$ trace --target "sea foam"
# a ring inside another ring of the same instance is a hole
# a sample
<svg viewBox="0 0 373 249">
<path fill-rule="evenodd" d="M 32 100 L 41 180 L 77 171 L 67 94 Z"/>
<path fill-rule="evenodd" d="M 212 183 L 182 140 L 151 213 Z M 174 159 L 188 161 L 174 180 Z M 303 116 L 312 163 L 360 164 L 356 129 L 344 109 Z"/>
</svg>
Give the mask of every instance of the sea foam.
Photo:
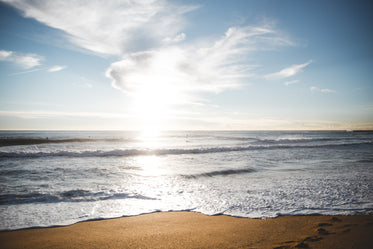
<svg viewBox="0 0 373 249">
<path fill-rule="evenodd" d="M 261 132 L 243 131 L 165 132 L 161 137 L 142 138 L 136 133 L 128 132 L 0 132 L 0 140 L 10 140 L 0 150 L 0 213 L 5 219 L 0 219 L 0 230 L 12 230 L 22 228 L 66 225 L 85 220 L 112 218 L 159 211 L 186 210 L 205 213 L 210 215 L 223 214 L 242 217 L 261 218 L 283 215 L 344 214 L 373 213 L 373 132 L 297 131 L 265 131 Z M 9 143 L 13 139 L 16 143 Z"/>
</svg>

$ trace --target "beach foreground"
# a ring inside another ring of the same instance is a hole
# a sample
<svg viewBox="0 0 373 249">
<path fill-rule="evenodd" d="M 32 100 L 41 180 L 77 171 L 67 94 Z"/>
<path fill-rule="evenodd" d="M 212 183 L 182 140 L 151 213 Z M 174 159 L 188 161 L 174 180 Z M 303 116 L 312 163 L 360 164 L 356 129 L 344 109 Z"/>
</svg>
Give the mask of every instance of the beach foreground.
<svg viewBox="0 0 373 249">
<path fill-rule="evenodd" d="M 64 227 L 19 230 L 0 233 L 1 248 L 373 248 L 373 215 L 342 216 L 285 216 L 267 219 L 260 219 L 238 218 L 223 215 L 215 216 L 208 216 L 203 214 L 190 212 L 161 212 L 137 216 L 106 220 L 83 222 Z"/>
</svg>

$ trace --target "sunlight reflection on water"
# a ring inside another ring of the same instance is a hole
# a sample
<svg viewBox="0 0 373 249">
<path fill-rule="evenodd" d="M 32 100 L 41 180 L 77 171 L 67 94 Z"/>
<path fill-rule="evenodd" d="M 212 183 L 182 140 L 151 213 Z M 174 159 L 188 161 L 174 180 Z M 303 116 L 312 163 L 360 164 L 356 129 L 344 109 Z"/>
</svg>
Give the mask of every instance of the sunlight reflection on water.
<svg viewBox="0 0 373 249">
<path fill-rule="evenodd" d="M 148 176 L 159 176 L 164 174 L 165 173 L 161 166 L 161 161 L 159 157 L 159 156 L 152 155 L 149 155 L 145 156 L 140 156 L 135 159 L 136 160 L 136 164 L 142 169 L 141 175 Z"/>
</svg>

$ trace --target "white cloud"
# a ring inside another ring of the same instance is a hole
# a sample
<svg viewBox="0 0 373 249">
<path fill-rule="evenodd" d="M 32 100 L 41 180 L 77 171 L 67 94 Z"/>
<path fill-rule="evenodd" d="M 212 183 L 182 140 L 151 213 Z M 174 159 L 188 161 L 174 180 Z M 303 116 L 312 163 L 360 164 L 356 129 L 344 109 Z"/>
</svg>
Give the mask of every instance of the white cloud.
<svg viewBox="0 0 373 249">
<path fill-rule="evenodd" d="M 7 60 L 12 56 L 13 52 L 11 51 L 0 50 L 0 61 L 4 61 Z"/>
<path fill-rule="evenodd" d="M 25 68 L 31 68 L 37 66 L 41 64 L 40 62 L 41 58 L 38 56 L 34 54 L 29 54 L 27 55 L 20 55 L 15 57 L 14 60 L 15 63 Z"/>
<path fill-rule="evenodd" d="M 303 64 L 295 64 L 281 70 L 281 71 L 274 73 L 266 75 L 265 77 L 269 79 L 281 79 L 290 77 L 295 75 L 303 71 L 303 69 L 313 62 L 312 61 L 312 60 L 309 61 Z"/>
<path fill-rule="evenodd" d="M 310 88 L 311 92 L 315 92 L 330 93 L 336 93 L 336 91 L 331 89 L 321 89 L 317 87 L 313 86 L 311 87 Z"/>
<path fill-rule="evenodd" d="M 66 68 L 66 66 L 62 66 L 56 65 L 48 69 L 49 72 L 55 72 L 60 71 Z"/>
<path fill-rule="evenodd" d="M 326 93 L 336 93 L 336 91 L 331 89 L 321 89 L 321 92 Z"/>
<path fill-rule="evenodd" d="M 33 18 L 40 22 L 52 27 L 66 32 L 68 39 L 73 43 L 87 50 L 102 54 L 111 54 L 116 55 L 131 51 L 139 51 L 156 47 L 161 41 L 167 37 L 174 37 L 180 33 L 181 28 L 185 25 L 184 14 L 197 8 L 197 6 L 176 5 L 165 0 L 144 0 L 130 1 L 114 0 L 110 1 L 92 0 L 88 1 L 58 0 L 53 1 L 45 0 L 34 1 L 20 0 L 2 0 L 21 10 L 25 17 Z"/>
<path fill-rule="evenodd" d="M 38 68 L 30 70 L 20 72 L 16 72 L 16 73 L 9 74 L 9 76 L 13 76 L 26 74 L 35 72 L 43 70 L 43 68 Z"/>
<path fill-rule="evenodd" d="M 299 82 L 299 80 L 291 80 L 293 81 L 288 81 L 284 83 L 287 87 L 288 86 L 292 84 L 295 84 Z"/>
<path fill-rule="evenodd" d="M 129 94 L 137 94 L 140 92 L 148 91 L 147 97 L 154 98 L 154 102 L 159 101 L 158 97 L 162 96 L 163 100 L 172 103 L 178 103 L 188 95 L 189 98 L 192 93 L 201 92 L 219 92 L 226 89 L 238 87 L 246 83 L 248 78 L 254 77 L 254 73 L 250 72 L 251 66 L 246 64 L 245 61 L 250 52 L 266 49 L 272 49 L 276 47 L 291 44 L 271 27 L 257 27 L 247 26 L 245 27 L 233 27 L 228 29 L 224 36 L 216 41 L 202 47 L 194 45 L 174 47 L 176 46 L 163 47 L 155 50 L 132 53 L 125 57 L 120 61 L 113 63 L 106 72 L 106 76 L 112 79 L 112 86 L 121 90 Z M 168 96 L 163 96 L 165 91 Z"/>
<path fill-rule="evenodd" d="M 185 40 L 186 36 L 186 34 L 185 33 L 181 33 L 179 34 L 174 37 L 167 37 L 163 39 L 163 42 L 168 43 L 175 43 L 180 42 L 184 40 Z"/>
<path fill-rule="evenodd" d="M 21 67 L 28 69 L 38 66 L 41 64 L 42 57 L 35 54 L 25 54 L 19 53 L 12 51 L 0 50 L 0 61 L 8 61 L 12 62 Z"/>
</svg>

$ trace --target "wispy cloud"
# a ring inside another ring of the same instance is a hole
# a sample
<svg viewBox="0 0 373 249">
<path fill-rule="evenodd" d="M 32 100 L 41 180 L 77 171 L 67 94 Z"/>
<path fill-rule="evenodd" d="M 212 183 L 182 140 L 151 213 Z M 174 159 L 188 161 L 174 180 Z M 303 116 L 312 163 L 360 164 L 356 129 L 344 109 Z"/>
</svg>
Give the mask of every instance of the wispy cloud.
<svg viewBox="0 0 373 249">
<path fill-rule="evenodd" d="M 181 33 L 179 34 L 174 37 L 167 37 L 162 40 L 163 42 L 168 43 L 175 43 L 180 42 L 184 40 L 185 40 L 186 36 L 186 34 L 185 33 Z"/>
<path fill-rule="evenodd" d="M 281 71 L 274 73 L 266 75 L 265 77 L 269 79 L 281 79 L 290 77 L 295 75 L 303 71 L 303 69 L 313 62 L 312 61 L 312 60 L 309 61 L 303 64 L 295 64 L 281 70 Z"/>
<path fill-rule="evenodd" d="M 324 89 L 326 88 L 322 89 L 318 88 L 319 87 L 312 86 L 311 88 L 310 86 L 310 90 L 311 92 L 315 92 L 330 93 L 336 93 L 336 91 L 331 89 Z"/>
<path fill-rule="evenodd" d="M 118 55 L 128 52 L 139 51 L 156 47 L 161 44 L 163 39 L 167 37 L 177 37 L 181 29 L 187 23 L 182 15 L 199 7 L 192 5 L 178 5 L 173 2 L 169 2 L 165 0 L 151 0 L 127 1 L 115 0 L 109 1 L 93 0 L 89 1 L 57 0 L 53 1 L 45 0 L 34 1 L 18 0 L 2 0 L 5 2 L 21 10 L 25 17 L 32 18 L 51 27 L 64 31 L 68 39 L 74 44 L 85 49 L 96 53 Z M 177 38 L 182 39 L 182 35 Z"/>
<path fill-rule="evenodd" d="M 287 81 L 283 84 L 287 86 L 288 86 L 292 84 L 295 84 L 299 82 L 299 80 L 293 80 L 291 81 Z"/>
<path fill-rule="evenodd" d="M 48 69 L 49 72 L 57 72 L 65 69 L 67 66 L 64 66 L 56 65 Z"/>
<path fill-rule="evenodd" d="M 61 66 L 55 65 L 57 66 L 54 66 L 50 68 L 37 68 L 25 71 L 18 72 L 9 74 L 9 76 L 13 76 L 26 74 L 40 71 L 57 72 L 62 70 L 66 68 L 68 66 Z"/>
<path fill-rule="evenodd" d="M 150 92 L 148 96 L 154 96 L 158 99 L 157 94 L 161 95 L 161 92 L 167 91 L 170 96 L 176 96 L 199 92 L 218 92 L 228 89 L 238 87 L 246 83 L 248 78 L 256 76 L 251 72 L 252 66 L 247 64 L 245 61 L 251 52 L 261 50 L 268 50 L 291 44 L 272 27 L 266 26 L 261 27 L 247 26 L 244 27 L 232 27 L 228 29 L 224 36 L 214 42 L 206 43 L 202 46 L 194 44 L 179 46 L 162 47 L 158 49 L 128 54 L 123 60 L 113 63 L 106 72 L 106 76 L 112 79 L 112 86 L 121 90 L 129 94 L 135 94 L 145 89 Z M 183 98 L 175 97 L 170 102 L 178 101 Z"/>
<path fill-rule="evenodd" d="M 128 117 L 128 115 L 127 114 L 119 113 L 87 112 L 72 112 L 50 111 L 43 111 L 34 110 L 30 111 L 0 111 L 0 116 L 14 117 L 26 119 L 48 118 L 61 117 L 84 117 L 107 118 L 119 118 Z"/>
<path fill-rule="evenodd" d="M 0 50 L 0 61 L 8 61 L 16 64 L 17 65 L 26 69 L 29 69 L 40 65 L 43 58 L 43 57 L 40 56 L 35 54 L 24 54 L 12 51 Z"/>
<path fill-rule="evenodd" d="M 0 60 L 5 61 L 5 60 L 9 60 L 11 57 L 13 53 L 14 52 L 10 51 L 0 50 Z"/>
<path fill-rule="evenodd" d="M 19 72 L 9 74 L 9 76 L 13 76 L 26 74 L 35 72 L 40 71 L 45 69 L 42 68 L 38 68 L 30 70 Z"/>
</svg>

